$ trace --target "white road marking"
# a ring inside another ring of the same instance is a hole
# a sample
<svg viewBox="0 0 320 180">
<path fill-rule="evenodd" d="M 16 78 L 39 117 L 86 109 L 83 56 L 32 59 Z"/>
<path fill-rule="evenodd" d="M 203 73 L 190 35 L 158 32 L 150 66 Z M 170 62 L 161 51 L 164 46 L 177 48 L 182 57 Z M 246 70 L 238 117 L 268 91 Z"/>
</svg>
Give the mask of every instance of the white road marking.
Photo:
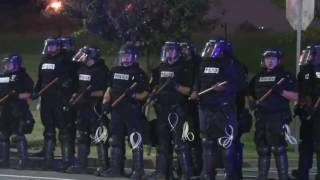
<svg viewBox="0 0 320 180">
<path fill-rule="evenodd" d="M 49 180 L 77 180 L 75 179 L 59 178 L 45 177 L 29 176 L 27 176 L 14 175 L 4 174 L 0 174 L 0 178 L 1 177 L 18 178 L 30 179 L 34 179 Z"/>
</svg>

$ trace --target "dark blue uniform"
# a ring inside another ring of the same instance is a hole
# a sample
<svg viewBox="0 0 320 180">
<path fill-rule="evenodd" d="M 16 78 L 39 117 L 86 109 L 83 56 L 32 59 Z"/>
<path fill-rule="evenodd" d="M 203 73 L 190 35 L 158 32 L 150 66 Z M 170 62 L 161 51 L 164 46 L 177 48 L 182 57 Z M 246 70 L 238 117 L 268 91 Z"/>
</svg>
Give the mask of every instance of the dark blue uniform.
<svg viewBox="0 0 320 180">
<path fill-rule="evenodd" d="M 193 75 L 189 65 L 182 59 L 170 65 L 170 64 L 166 62 L 161 63 L 158 68 L 158 73 L 154 73 L 155 77 L 152 77 L 160 88 L 167 81 L 172 81 L 158 93 L 157 100 L 154 106 L 158 117 L 155 122 L 157 139 L 157 145 L 156 168 L 155 177 L 168 176 L 169 170 L 172 160 L 173 149 L 175 149 L 178 155 L 179 164 L 182 170 L 183 178 L 188 179 L 193 175 L 191 161 L 190 147 L 188 142 L 184 141 L 181 137 L 183 129 L 183 125 L 186 120 L 187 114 L 186 110 L 187 101 L 187 97 L 176 90 L 175 83 L 187 87 L 191 87 L 192 85 Z"/>
<path fill-rule="evenodd" d="M 267 177 L 270 164 L 271 151 L 274 154 L 279 175 L 279 179 L 284 180 L 288 179 L 288 169 L 286 149 L 286 142 L 284 134 L 284 125 L 291 123 L 291 113 L 289 104 L 289 100 L 277 93 L 273 93 L 260 103 L 258 108 L 255 113 L 256 119 L 257 120 L 255 125 L 256 129 L 255 136 L 255 141 L 259 158 L 259 169 L 258 178 L 262 179 Z M 281 67 L 277 67 L 269 72 L 263 71 L 252 79 L 249 86 L 249 93 L 254 99 L 258 100 L 282 78 L 286 80 L 278 86 L 282 86 L 284 90 L 296 92 L 296 78 L 291 73 L 287 72 Z"/>
<path fill-rule="evenodd" d="M 143 102 L 135 99 L 134 97 L 125 96 L 116 106 L 112 108 L 111 116 L 110 129 L 111 137 L 110 141 L 111 149 L 111 165 L 110 169 L 105 172 L 102 176 L 115 176 L 123 174 L 124 168 L 124 156 L 123 156 L 125 148 L 125 136 L 128 136 L 129 140 L 132 133 L 137 133 L 141 135 L 141 140 L 135 148 L 131 143 L 132 148 L 133 160 L 132 173 L 131 177 L 137 176 L 141 176 L 143 173 L 143 144 L 144 142 L 143 131 L 142 106 Z M 111 103 L 118 99 L 127 89 L 135 83 L 138 83 L 132 90 L 133 94 L 138 93 L 147 92 L 149 89 L 147 78 L 145 72 L 139 67 L 138 63 L 134 63 L 131 65 L 126 67 L 124 66 L 117 66 L 111 69 L 109 77 L 109 82 L 108 86 L 111 92 Z M 134 140 L 136 141 L 138 136 L 134 136 Z"/>
<path fill-rule="evenodd" d="M 205 58 L 201 64 L 197 78 L 192 91 L 200 92 L 207 89 L 216 84 L 226 81 L 225 90 L 220 92 L 211 91 L 205 94 L 200 97 L 199 107 L 200 129 L 200 135 L 202 140 L 203 156 L 203 170 L 202 176 L 206 179 L 214 179 L 215 174 L 214 170 L 217 166 L 216 161 L 216 154 L 219 147 L 218 140 L 220 138 L 226 136 L 226 131 L 230 132 L 235 139 L 237 135 L 238 123 L 236 117 L 235 97 L 239 85 L 237 79 L 239 75 L 235 72 L 238 72 L 232 64 L 230 59 L 224 58 Z M 230 142 L 230 146 L 227 146 L 222 149 L 224 163 L 226 171 L 226 179 L 235 179 L 239 178 L 236 172 L 236 160 L 234 143 L 232 139 Z"/>
<path fill-rule="evenodd" d="M 14 139 L 16 142 L 19 155 L 19 160 L 17 168 L 25 168 L 28 159 L 27 144 L 25 134 L 29 134 L 33 131 L 34 119 L 29 109 L 27 100 L 16 99 L 18 97 L 9 96 L 9 98 L 2 102 L 0 105 L 1 110 L 0 115 L 0 149 L 2 160 L 1 165 L 5 166 L 9 166 L 9 139 L 12 134 L 16 135 Z M 29 75 L 26 72 L 24 68 L 19 68 L 19 70 L 13 73 L 8 73 L 1 75 L 0 80 L 0 96 L 1 98 L 10 93 L 14 90 L 16 95 L 20 93 L 32 93 L 33 87 L 33 82 Z"/>
<path fill-rule="evenodd" d="M 63 111 L 63 107 L 67 104 L 71 96 L 72 92 L 72 85 L 73 81 L 69 73 L 69 67 L 65 60 L 61 54 L 53 55 L 45 55 L 42 60 L 39 66 L 39 72 L 38 79 L 37 83 L 35 87 L 35 92 L 38 92 L 49 83 L 56 78 L 59 78 L 57 82 L 56 82 L 44 92 L 41 96 L 41 103 L 40 114 L 42 122 L 44 126 L 44 140 L 45 160 L 46 158 L 44 169 L 53 169 L 53 152 L 55 144 L 55 140 L 56 134 L 55 129 L 58 128 L 59 130 L 59 139 L 62 145 L 63 159 L 63 170 L 67 167 L 69 163 L 71 154 L 70 149 L 70 135 L 68 127 L 70 127 L 71 120 L 70 116 L 70 112 Z"/>
<path fill-rule="evenodd" d="M 98 91 L 105 91 L 107 86 L 108 68 L 104 65 L 103 60 L 99 60 L 91 66 L 83 65 L 79 67 L 78 72 L 78 81 L 77 94 L 85 92 L 81 99 L 75 104 L 75 108 L 77 113 L 76 126 L 77 131 L 76 136 L 76 141 L 78 150 L 77 155 L 77 161 L 75 166 L 69 168 L 66 172 L 73 173 L 86 173 L 87 160 L 90 150 L 91 139 L 89 135 L 94 136 L 97 128 L 98 128 L 101 122 L 98 121 L 98 117 L 101 112 L 101 98 L 90 96 L 91 92 Z M 97 144 L 98 157 L 100 165 L 102 169 L 106 169 L 108 165 L 107 149 L 107 145 L 101 142 Z M 87 87 L 91 86 L 91 88 Z"/>
</svg>

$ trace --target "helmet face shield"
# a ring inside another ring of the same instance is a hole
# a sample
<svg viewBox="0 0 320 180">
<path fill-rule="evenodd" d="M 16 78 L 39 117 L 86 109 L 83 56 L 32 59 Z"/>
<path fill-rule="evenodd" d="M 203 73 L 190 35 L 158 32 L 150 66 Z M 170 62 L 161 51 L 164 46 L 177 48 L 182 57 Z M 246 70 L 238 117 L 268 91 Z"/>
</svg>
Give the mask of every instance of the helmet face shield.
<svg viewBox="0 0 320 180">
<path fill-rule="evenodd" d="M 133 54 L 128 52 L 122 52 L 120 51 L 118 55 L 118 58 L 121 65 L 125 67 L 131 66 L 134 62 L 134 58 L 135 59 Z"/>
<path fill-rule="evenodd" d="M 161 61 L 168 62 L 166 63 L 172 64 L 179 60 L 180 55 L 178 49 L 178 44 L 175 42 L 166 42 L 164 46 L 162 48 L 161 57 Z"/>
<path fill-rule="evenodd" d="M 202 49 L 201 57 L 205 58 L 212 57 L 213 57 L 214 50 L 215 46 L 215 41 L 210 41 L 208 42 L 207 42 L 203 50 Z"/>
<path fill-rule="evenodd" d="M 47 55 L 48 54 L 52 55 L 57 54 L 60 50 L 59 44 L 57 40 L 55 39 L 46 39 L 45 42 L 42 52 L 43 55 Z"/>
<path fill-rule="evenodd" d="M 1 68 L 0 68 L 2 73 L 10 73 L 18 71 L 21 66 L 22 61 L 20 56 L 15 54 L 12 54 L 2 60 L 1 64 Z"/>
<path fill-rule="evenodd" d="M 71 37 L 60 37 L 59 39 L 61 46 L 62 49 L 67 50 L 72 50 L 73 48 L 73 41 Z"/>
<path fill-rule="evenodd" d="M 83 63 L 87 60 L 88 54 L 85 53 L 84 48 L 80 48 L 82 49 L 79 49 L 77 53 L 73 56 L 72 61 L 79 63 Z"/>
</svg>

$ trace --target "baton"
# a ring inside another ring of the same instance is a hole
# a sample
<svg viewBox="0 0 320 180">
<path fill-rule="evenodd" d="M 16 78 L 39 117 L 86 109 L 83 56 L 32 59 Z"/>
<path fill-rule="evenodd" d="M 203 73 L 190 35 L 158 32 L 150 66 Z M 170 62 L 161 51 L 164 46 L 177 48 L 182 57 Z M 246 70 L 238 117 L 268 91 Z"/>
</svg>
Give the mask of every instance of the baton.
<svg viewBox="0 0 320 180">
<path fill-rule="evenodd" d="M 56 82 L 60 79 L 57 77 L 55 78 L 47 84 L 38 92 L 38 96 L 42 96 L 40 95 L 47 90 L 49 88 Z"/>
<path fill-rule="evenodd" d="M 216 87 L 221 86 L 227 84 L 227 81 L 224 81 L 220 83 L 217 83 L 211 87 L 205 90 L 204 90 L 196 95 L 201 96 L 215 89 Z M 191 100 L 191 97 L 189 97 L 188 100 Z"/>
<path fill-rule="evenodd" d="M 126 96 L 126 91 L 128 90 L 132 90 L 134 87 L 135 89 L 135 87 L 137 84 L 137 82 L 135 82 L 125 91 L 124 92 L 124 93 L 119 96 L 112 104 L 111 107 L 114 107 L 120 103 L 122 99 Z"/>
<path fill-rule="evenodd" d="M 313 106 L 314 109 L 317 109 L 320 103 L 320 97 L 318 97 L 314 105 Z M 307 117 L 307 120 L 310 120 L 313 115 L 314 114 L 310 115 Z"/>
<path fill-rule="evenodd" d="M 168 78 L 161 86 L 152 93 L 151 93 L 149 97 L 144 105 L 144 107 L 151 103 L 152 100 L 151 100 L 153 96 L 157 95 L 158 94 L 168 85 L 171 80 L 171 78 Z"/>
<path fill-rule="evenodd" d="M 0 99 L 0 103 L 2 103 L 10 97 L 10 96 L 16 92 L 17 91 L 13 90 L 11 91 L 4 96 Z"/>
<path fill-rule="evenodd" d="M 82 98 L 85 92 L 89 91 L 92 87 L 92 85 L 88 85 L 81 93 L 76 96 L 71 98 L 69 102 L 69 107 L 68 106 L 64 106 L 63 109 L 65 111 L 69 111 L 69 108 L 73 106 Z"/>
<path fill-rule="evenodd" d="M 272 92 L 272 88 L 268 90 L 261 98 L 257 100 L 257 104 L 259 104 L 267 98 Z M 274 87 L 277 85 L 279 85 L 287 78 L 282 77 L 284 78 L 282 78 L 278 81 Z"/>
</svg>

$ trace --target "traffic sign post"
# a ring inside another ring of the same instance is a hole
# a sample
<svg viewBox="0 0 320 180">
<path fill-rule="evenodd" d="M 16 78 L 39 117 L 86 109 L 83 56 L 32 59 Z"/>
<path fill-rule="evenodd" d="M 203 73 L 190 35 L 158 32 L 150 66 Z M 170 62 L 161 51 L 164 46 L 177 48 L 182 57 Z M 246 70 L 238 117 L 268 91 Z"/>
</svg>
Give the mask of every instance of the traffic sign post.
<svg viewBox="0 0 320 180">
<path fill-rule="evenodd" d="M 293 29 L 297 31 L 297 37 L 296 35 L 297 40 L 296 49 L 296 73 L 297 75 L 300 69 L 299 64 L 299 60 L 301 49 L 301 32 L 302 30 L 306 30 L 312 21 L 314 17 L 314 12 L 315 0 L 286 0 L 286 16 L 289 22 Z M 298 137 L 299 133 L 300 122 L 297 117 L 295 123 L 295 136 Z M 295 149 L 296 153 L 298 150 L 298 146 L 296 146 Z"/>
</svg>

